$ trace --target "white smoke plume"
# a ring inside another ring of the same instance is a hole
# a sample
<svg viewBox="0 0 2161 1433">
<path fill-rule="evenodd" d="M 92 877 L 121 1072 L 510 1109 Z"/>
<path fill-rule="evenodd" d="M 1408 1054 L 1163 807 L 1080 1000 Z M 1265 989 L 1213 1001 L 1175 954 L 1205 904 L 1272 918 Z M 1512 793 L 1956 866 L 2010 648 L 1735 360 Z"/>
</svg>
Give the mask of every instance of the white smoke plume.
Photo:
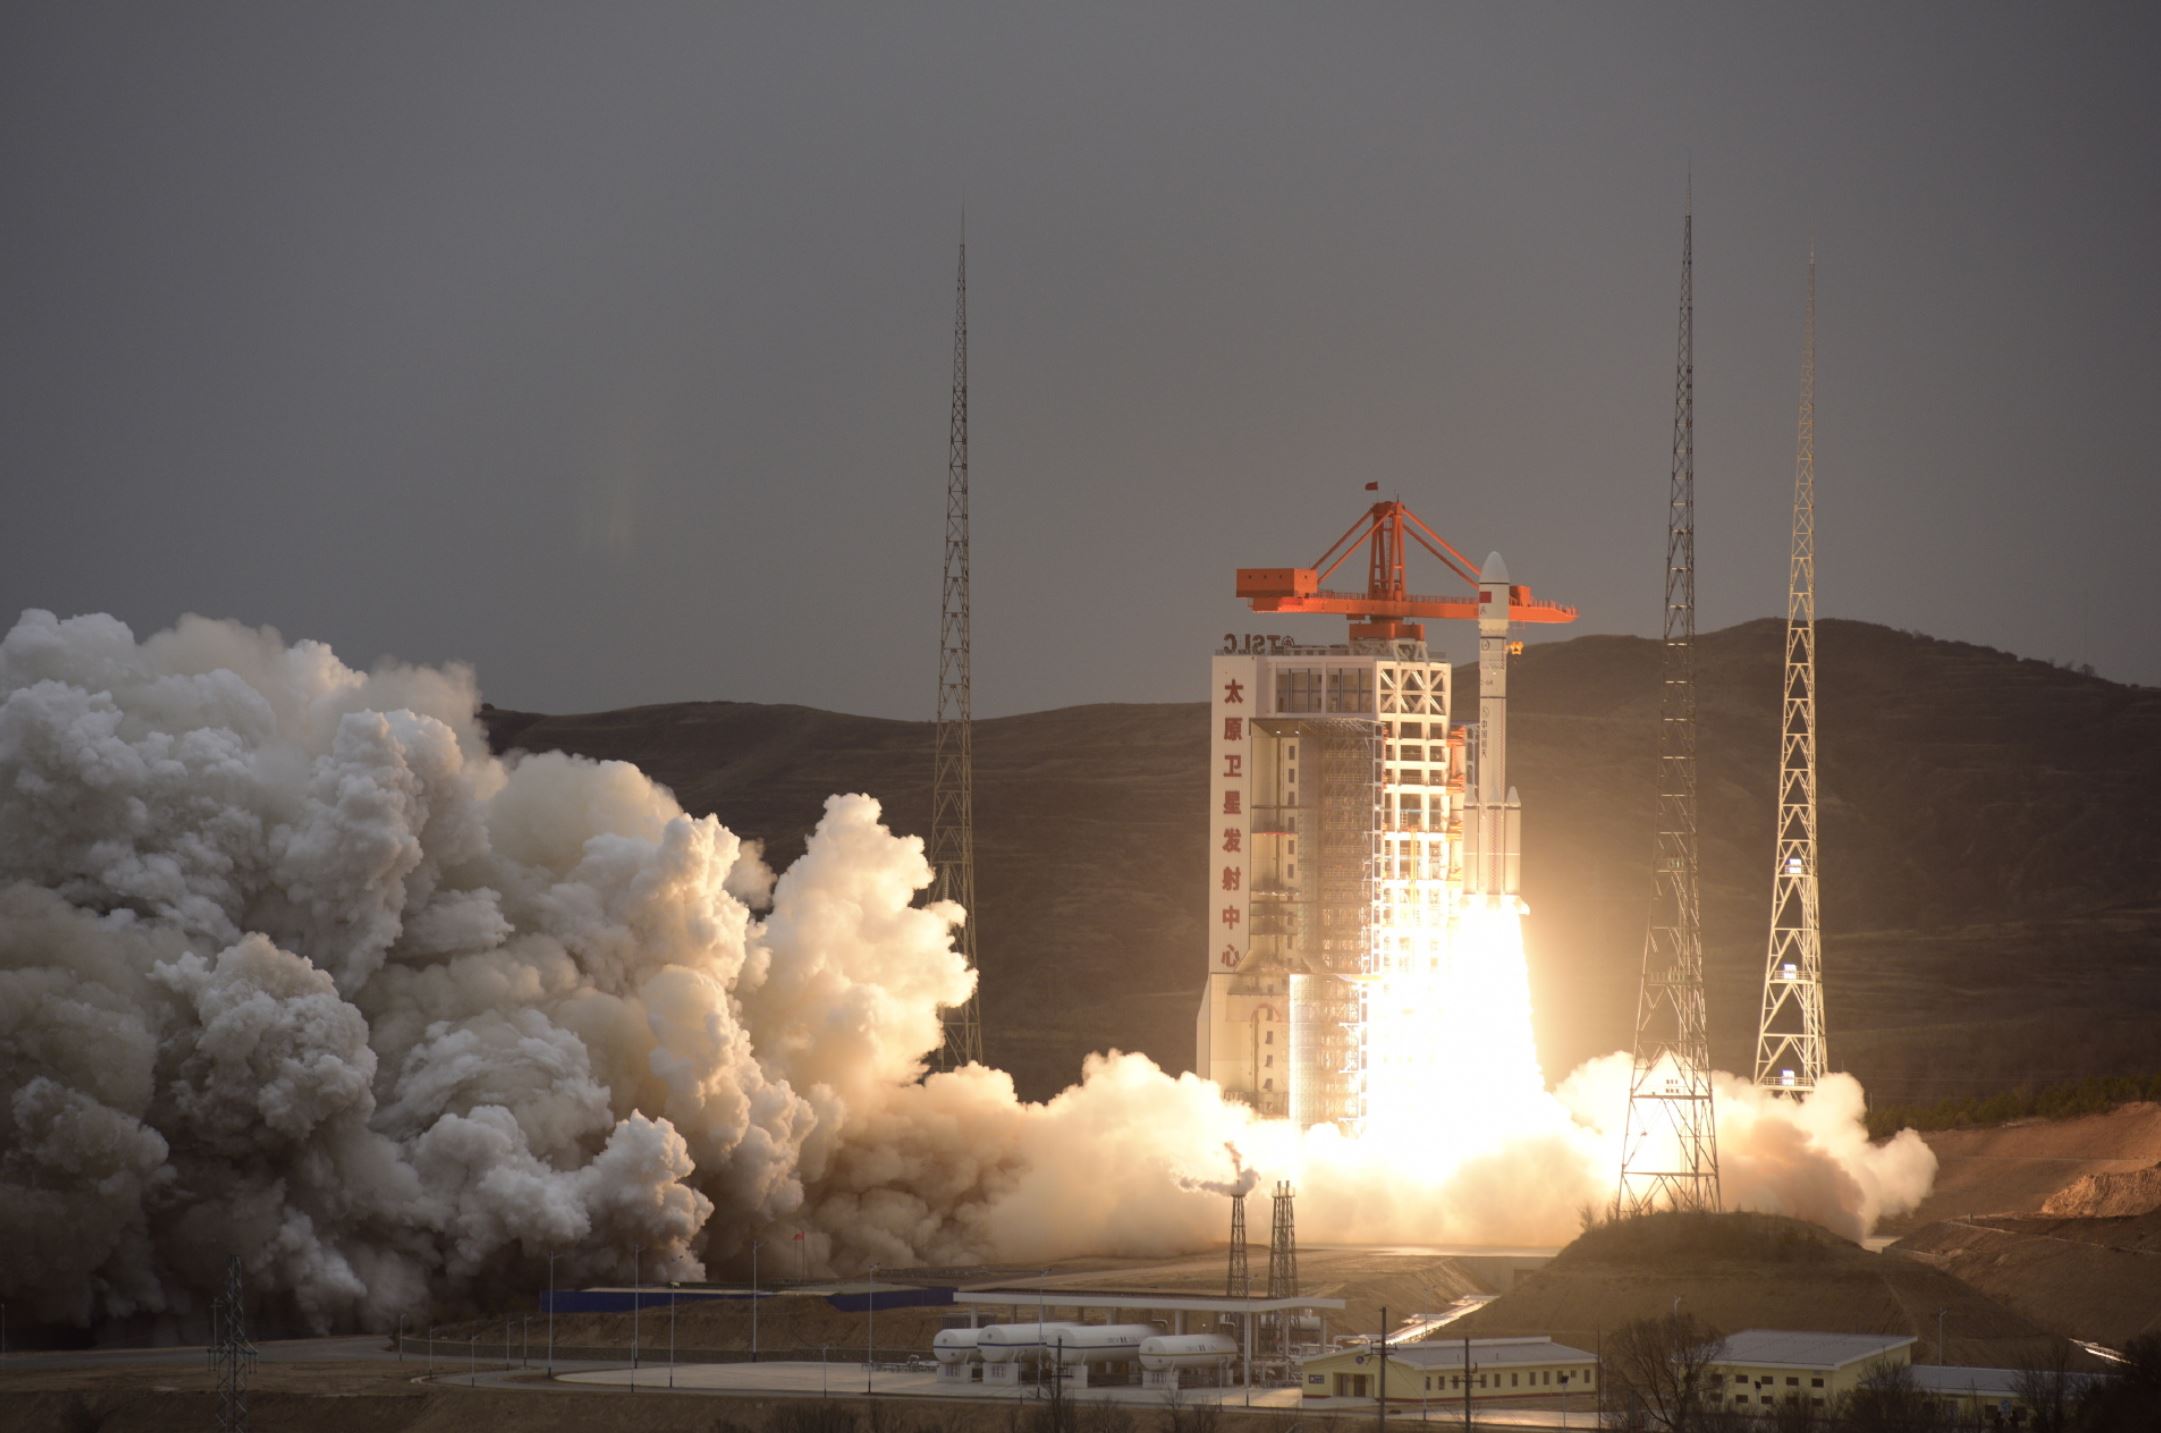
<svg viewBox="0 0 2161 1433">
<path fill-rule="evenodd" d="M 1309 1238 L 1564 1240 L 1582 1203 L 1609 1200 L 1625 1056 L 1579 1070 L 1508 1139 L 1407 1171 L 1392 1150 L 1257 1121 L 1207 1082 L 1116 1051 L 1089 1059 L 1081 1083 L 1040 1105 L 1018 1101 L 1008 1076 L 984 1067 L 920 1078 L 941 1037 L 939 1007 L 966 998 L 972 978 L 951 945 L 959 908 L 916 903 L 931 878 L 920 840 L 888 832 L 870 797 L 834 796 L 800 859 L 776 878 L 749 845 L 622 763 L 488 754 L 469 671 L 346 667 L 323 645 L 197 617 L 141 641 L 115 619 L 27 612 L 0 643 L 0 1297 L 34 1320 L 76 1323 L 191 1313 L 232 1254 L 312 1327 L 375 1326 L 531 1273 L 552 1250 L 562 1279 L 623 1278 L 635 1248 L 654 1277 L 693 1277 L 762 1236 L 799 1233 L 820 1268 L 1187 1251 L 1222 1237 L 1222 1193 L 1269 1176 L 1297 1179 Z M 1850 1080 L 1796 1109 L 1729 1081 L 1719 1087 L 1729 1202 L 1790 1210 L 1854 1234 L 1925 1194 L 1934 1160 L 1916 1138 L 1870 1146 Z M 1229 1146 L 1231 1186 L 1185 1175 L 1201 1152 Z M 1451 1149 L 1445 1104 L 1430 1144 Z"/>
<path fill-rule="evenodd" d="M 1235 1143 L 1225 1141 L 1224 1148 L 1230 1158 L 1233 1174 L 1229 1181 L 1208 1180 L 1190 1176 L 1179 1176 L 1176 1182 L 1181 1189 L 1237 1199 L 1246 1197 L 1258 1183 L 1258 1172 L 1248 1167 Z"/>
</svg>

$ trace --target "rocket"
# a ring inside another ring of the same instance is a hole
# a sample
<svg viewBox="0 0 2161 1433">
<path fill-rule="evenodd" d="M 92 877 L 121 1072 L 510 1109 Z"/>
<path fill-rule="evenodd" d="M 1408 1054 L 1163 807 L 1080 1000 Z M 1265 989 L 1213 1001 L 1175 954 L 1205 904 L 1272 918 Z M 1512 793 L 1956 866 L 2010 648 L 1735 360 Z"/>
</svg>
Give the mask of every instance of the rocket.
<svg viewBox="0 0 2161 1433">
<path fill-rule="evenodd" d="M 1465 841 L 1466 893 L 1493 899 L 1516 896 L 1519 890 L 1521 855 L 1521 802 L 1517 791 L 1506 782 L 1507 667 L 1510 647 L 1510 585 L 1505 563 L 1498 551 L 1488 555 L 1479 577 L 1479 708 L 1474 755 L 1474 781 L 1466 804 Z"/>
</svg>

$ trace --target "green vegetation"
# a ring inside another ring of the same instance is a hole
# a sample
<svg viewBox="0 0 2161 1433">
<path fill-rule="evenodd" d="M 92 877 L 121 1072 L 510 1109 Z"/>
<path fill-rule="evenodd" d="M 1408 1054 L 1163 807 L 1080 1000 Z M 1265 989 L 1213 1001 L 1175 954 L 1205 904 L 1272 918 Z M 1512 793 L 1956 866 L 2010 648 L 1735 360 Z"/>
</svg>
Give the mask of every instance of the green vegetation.
<svg viewBox="0 0 2161 1433">
<path fill-rule="evenodd" d="M 1870 1108 L 1867 1119 L 1869 1132 L 1873 1138 L 1885 1138 L 1908 1126 L 1920 1131 L 1990 1127 L 2028 1118 L 2059 1118 L 2102 1113 L 2127 1103 L 2142 1101 L 2161 1102 L 2161 1071 L 2147 1076 L 2101 1076 L 2041 1087 L 2029 1084 L 1990 1096 L 1943 1100 L 1929 1105 L 1884 1105 Z"/>
</svg>

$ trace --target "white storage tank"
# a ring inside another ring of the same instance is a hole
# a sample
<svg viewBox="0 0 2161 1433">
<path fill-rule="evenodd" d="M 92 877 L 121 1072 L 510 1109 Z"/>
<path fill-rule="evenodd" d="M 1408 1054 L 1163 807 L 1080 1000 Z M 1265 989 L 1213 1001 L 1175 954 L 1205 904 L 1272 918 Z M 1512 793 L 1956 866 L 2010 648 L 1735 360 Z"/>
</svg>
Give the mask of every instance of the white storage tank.
<svg viewBox="0 0 2161 1433">
<path fill-rule="evenodd" d="M 987 1326 L 980 1329 L 977 1345 L 982 1361 L 993 1364 L 1040 1357 L 1049 1342 L 1062 1336 L 1070 1338 L 1084 1326 L 1065 1322 L 1025 1323 Z"/>
<path fill-rule="evenodd" d="M 982 1355 L 978 1345 L 983 1330 L 979 1328 L 956 1328 L 938 1331 L 933 1340 L 933 1354 L 937 1362 L 948 1365 L 968 1363 L 980 1361 Z"/>
<path fill-rule="evenodd" d="M 1199 1367 L 1215 1367 L 1240 1356 L 1236 1340 L 1224 1334 L 1157 1334 L 1143 1340 L 1138 1347 L 1138 1355 L 1143 1368 L 1154 1371 Z"/>
<path fill-rule="evenodd" d="M 1116 1325 L 1079 1325 L 1071 1332 L 1062 1335 L 1054 1331 L 1048 1337 L 1051 1355 L 1065 1366 L 1133 1362 L 1145 1341 L 1162 1333 L 1158 1326 L 1151 1324 L 1120 1324 Z"/>
</svg>

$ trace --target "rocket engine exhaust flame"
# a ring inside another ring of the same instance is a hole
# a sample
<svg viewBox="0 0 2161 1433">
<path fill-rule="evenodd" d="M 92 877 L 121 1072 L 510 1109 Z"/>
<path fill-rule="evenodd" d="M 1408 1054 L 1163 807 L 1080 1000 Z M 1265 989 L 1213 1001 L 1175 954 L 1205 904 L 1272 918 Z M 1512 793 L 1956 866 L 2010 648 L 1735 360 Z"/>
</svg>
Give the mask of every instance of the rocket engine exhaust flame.
<svg viewBox="0 0 2161 1433">
<path fill-rule="evenodd" d="M 1470 911 L 1451 953 L 1398 975 L 1393 1059 L 1404 1074 L 1367 1139 L 1261 1121 L 1209 1082 L 1118 1051 L 1089 1058 L 1079 1083 L 1040 1105 L 1017 1100 L 1009 1076 L 979 1065 L 921 1078 L 942 1037 L 939 1009 L 966 997 L 971 977 L 952 945 L 959 907 L 915 904 L 932 877 L 919 840 L 891 834 L 869 797 L 835 796 L 800 859 L 776 877 L 744 841 L 621 763 L 488 754 L 470 672 L 393 666 L 354 672 L 320 644 L 197 617 L 141 641 L 115 619 L 28 612 L 0 642 L 0 1297 L 32 1321 L 67 1323 L 199 1313 L 234 1250 L 288 1325 L 374 1326 L 516 1280 L 558 1251 L 560 1280 L 619 1278 L 632 1248 L 655 1277 L 687 1278 L 739 1260 L 750 1237 L 793 1238 L 819 1269 L 1182 1252 L 1220 1238 L 1219 1190 L 1294 1179 L 1308 1237 L 1347 1242 L 1434 1240 L 1560 1242 L 1609 1190 L 1629 1057 L 1595 1060 L 1547 1092 L 1537 1069 L 1517 907 L 1493 903 Z M 1870 1145 L 1857 1083 L 1835 1075 L 1799 1106 L 1722 1076 L 1717 1090 L 1729 1204 L 1799 1213 L 1852 1235 L 1925 1195 L 1935 1161 L 1915 1135 Z M 1230 1185 L 1181 1173 L 1216 1147 L 1234 1158 Z"/>
</svg>

